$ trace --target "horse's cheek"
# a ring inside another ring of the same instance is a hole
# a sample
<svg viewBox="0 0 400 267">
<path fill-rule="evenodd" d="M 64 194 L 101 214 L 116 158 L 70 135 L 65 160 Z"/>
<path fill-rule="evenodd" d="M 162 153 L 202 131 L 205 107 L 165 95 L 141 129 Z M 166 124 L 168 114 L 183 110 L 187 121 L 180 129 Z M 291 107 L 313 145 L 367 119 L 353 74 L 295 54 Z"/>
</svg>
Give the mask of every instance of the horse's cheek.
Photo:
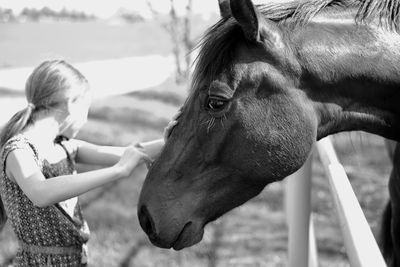
<svg viewBox="0 0 400 267">
<path fill-rule="evenodd" d="M 274 166 L 278 166 L 283 171 L 285 171 L 285 175 L 288 175 L 298 170 L 306 161 L 311 151 L 316 139 L 316 123 L 313 118 L 312 114 L 301 108 L 294 106 L 292 108 L 293 112 L 286 114 L 285 119 L 281 120 L 281 129 L 288 129 L 284 131 L 281 131 L 280 140 L 276 140 L 272 142 L 281 144 L 281 148 L 277 149 L 280 153 L 280 158 L 277 159 L 277 162 L 274 162 Z"/>
<path fill-rule="evenodd" d="M 289 102 L 283 107 L 281 104 L 279 108 L 264 109 L 263 112 L 259 112 L 259 123 L 254 123 L 253 140 L 257 140 L 258 152 L 258 156 L 264 159 L 264 175 L 270 175 L 275 180 L 282 179 L 300 168 L 306 160 L 310 152 L 315 141 L 315 136 L 313 122 L 308 113 Z"/>
<path fill-rule="evenodd" d="M 252 178 L 259 179 L 268 179 L 273 171 L 271 170 L 276 154 L 270 152 L 275 150 L 275 145 L 279 148 L 274 132 L 275 130 L 269 121 L 270 112 L 263 107 L 254 104 L 241 111 L 243 112 L 238 116 L 240 118 L 239 127 L 235 128 L 235 132 L 231 137 L 231 145 L 225 155 L 230 155 L 228 158 L 231 162 L 232 167 L 238 168 L 244 173 Z"/>
</svg>

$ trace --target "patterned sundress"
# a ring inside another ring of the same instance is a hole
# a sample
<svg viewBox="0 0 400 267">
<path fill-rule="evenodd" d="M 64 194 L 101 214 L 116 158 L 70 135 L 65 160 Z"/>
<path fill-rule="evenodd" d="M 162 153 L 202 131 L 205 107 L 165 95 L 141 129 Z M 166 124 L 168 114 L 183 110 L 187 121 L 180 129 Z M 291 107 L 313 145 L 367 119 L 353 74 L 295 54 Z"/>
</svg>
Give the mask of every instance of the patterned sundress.
<svg viewBox="0 0 400 267">
<path fill-rule="evenodd" d="M 24 149 L 32 152 L 36 162 L 44 175 L 47 179 L 58 176 L 76 173 L 74 157 L 69 151 L 66 138 L 61 137 L 56 140 L 56 145 L 62 146 L 66 153 L 67 158 L 55 164 L 50 164 L 47 160 L 43 159 L 34 144 L 21 134 L 10 139 L 4 146 L 1 152 L 1 159 L 2 177 L 0 177 L 0 194 L 8 217 L 19 243 L 19 248 L 14 262 L 15 266 L 86 266 L 87 252 L 86 244 L 89 238 L 89 231 L 86 221 L 83 219 L 79 203 L 72 201 L 76 207 L 72 207 L 72 215 L 66 207 L 71 201 L 62 202 L 42 208 L 35 206 L 16 183 L 7 177 L 5 170 L 5 161 L 9 153 L 16 149 Z"/>
</svg>

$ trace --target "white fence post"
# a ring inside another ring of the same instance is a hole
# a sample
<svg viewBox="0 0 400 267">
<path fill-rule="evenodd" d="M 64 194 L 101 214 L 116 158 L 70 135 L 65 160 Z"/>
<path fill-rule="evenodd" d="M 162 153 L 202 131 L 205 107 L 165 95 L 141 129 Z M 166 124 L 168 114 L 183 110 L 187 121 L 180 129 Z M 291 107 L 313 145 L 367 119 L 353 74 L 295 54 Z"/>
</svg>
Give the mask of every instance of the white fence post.
<svg viewBox="0 0 400 267">
<path fill-rule="evenodd" d="M 382 267 L 386 265 L 367 221 L 356 197 L 343 167 L 339 162 L 332 144 L 329 138 L 324 138 L 317 143 L 317 148 L 322 162 L 329 179 L 330 187 L 335 203 L 336 208 L 339 218 L 347 254 L 352 267 Z"/>
<path fill-rule="evenodd" d="M 310 215 L 309 235 L 309 250 L 308 267 L 317 267 L 318 265 L 318 254 L 316 241 L 315 234 L 314 224 L 313 220 L 313 216 L 312 211 Z"/>
<path fill-rule="evenodd" d="M 339 162 L 332 144 L 329 138 L 325 138 L 317 142 L 316 146 L 324 168 L 329 178 L 330 188 L 335 201 L 335 206 L 338 213 L 347 254 L 351 267 L 384 267 L 386 264 L 381 254 L 371 230 L 352 188 L 345 171 L 343 167 Z M 311 212 L 311 165 L 312 157 L 310 157 L 301 169 L 287 178 L 286 191 L 286 213 L 289 233 L 288 250 L 289 257 L 288 264 L 289 267 L 317 267 L 317 252 L 314 234 L 314 229 Z"/>
<path fill-rule="evenodd" d="M 317 267 L 317 255 L 314 234 L 314 229 L 311 216 L 311 177 L 312 157 L 311 155 L 301 169 L 287 178 L 286 191 L 286 213 L 289 234 L 288 235 L 288 267 Z"/>
</svg>

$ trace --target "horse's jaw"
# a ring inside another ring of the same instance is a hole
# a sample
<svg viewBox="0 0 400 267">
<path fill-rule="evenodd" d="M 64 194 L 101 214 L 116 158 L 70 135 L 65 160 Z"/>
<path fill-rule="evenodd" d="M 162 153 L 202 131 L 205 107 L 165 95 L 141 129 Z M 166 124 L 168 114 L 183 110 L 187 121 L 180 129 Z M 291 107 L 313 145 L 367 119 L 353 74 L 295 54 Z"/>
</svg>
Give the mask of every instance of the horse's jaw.
<svg viewBox="0 0 400 267">
<path fill-rule="evenodd" d="M 178 178 L 166 175 L 162 172 L 163 166 L 158 165 L 156 169 L 152 167 L 143 186 L 138 205 L 138 216 L 140 224 L 152 243 L 156 246 L 162 248 L 180 250 L 187 247 L 193 246 L 202 240 L 205 226 L 229 211 L 241 205 L 260 193 L 265 186 L 265 183 L 251 181 L 245 177 L 233 173 L 229 173 L 222 168 L 209 170 L 192 177 L 189 175 Z"/>
</svg>

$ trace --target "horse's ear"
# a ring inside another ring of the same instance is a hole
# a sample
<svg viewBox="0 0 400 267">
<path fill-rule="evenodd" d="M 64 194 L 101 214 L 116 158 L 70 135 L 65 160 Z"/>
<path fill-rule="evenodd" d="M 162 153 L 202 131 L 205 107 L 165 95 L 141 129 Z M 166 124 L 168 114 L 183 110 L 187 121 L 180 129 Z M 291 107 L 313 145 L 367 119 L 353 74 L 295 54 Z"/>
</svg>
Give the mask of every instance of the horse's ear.
<svg viewBox="0 0 400 267">
<path fill-rule="evenodd" d="M 270 20 L 264 18 L 258 10 L 253 4 L 251 0 L 231 0 L 230 3 L 231 11 L 232 15 L 235 19 L 240 25 L 247 39 L 258 42 L 262 42 L 269 46 L 272 49 L 281 49 L 284 45 L 282 38 L 281 32 L 279 28 L 276 23 Z"/>
<path fill-rule="evenodd" d="M 251 0 L 233 0 L 229 2 L 232 15 L 239 24 L 244 32 L 247 38 L 253 41 L 259 41 L 260 37 L 259 24 L 259 16 L 257 11 Z"/>
<path fill-rule="evenodd" d="M 224 18 L 229 17 L 231 15 L 230 4 L 230 0 L 218 0 L 220 12 L 221 17 Z"/>
</svg>

